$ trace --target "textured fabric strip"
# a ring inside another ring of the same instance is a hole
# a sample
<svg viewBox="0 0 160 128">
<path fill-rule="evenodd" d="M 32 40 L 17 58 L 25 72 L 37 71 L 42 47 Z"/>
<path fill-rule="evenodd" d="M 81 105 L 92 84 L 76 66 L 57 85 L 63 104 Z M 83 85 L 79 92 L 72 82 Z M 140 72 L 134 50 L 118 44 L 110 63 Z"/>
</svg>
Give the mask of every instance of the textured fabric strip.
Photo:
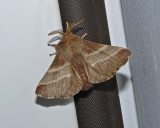
<svg viewBox="0 0 160 128">
<path fill-rule="evenodd" d="M 116 76 L 110 80 L 106 82 L 95 85 L 92 89 L 88 90 L 90 91 L 81 92 L 74 97 L 75 99 L 76 108 L 79 127 L 80 128 L 124 128 L 123 123 L 120 105 L 117 86 L 116 80 Z M 59 0 L 59 3 L 62 21 L 63 27 L 65 30 L 66 26 L 66 22 L 72 23 L 73 22 L 78 21 L 76 20 L 85 18 L 85 21 L 77 26 L 74 30 L 75 33 L 81 36 L 85 33 L 89 33 L 88 34 L 85 38 L 87 40 L 99 43 L 106 44 L 110 44 L 109 32 L 108 27 L 107 21 L 104 1 L 102 0 Z"/>
</svg>

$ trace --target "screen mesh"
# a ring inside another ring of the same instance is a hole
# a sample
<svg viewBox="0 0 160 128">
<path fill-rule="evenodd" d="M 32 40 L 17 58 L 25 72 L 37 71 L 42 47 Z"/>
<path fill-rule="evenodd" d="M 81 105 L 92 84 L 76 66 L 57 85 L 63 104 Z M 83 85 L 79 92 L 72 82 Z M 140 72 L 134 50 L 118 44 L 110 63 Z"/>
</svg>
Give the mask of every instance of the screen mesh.
<svg viewBox="0 0 160 128">
<path fill-rule="evenodd" d="M 116 80 L 116 76 L 108 81 L 100 84 L 94 85 L 94 87 L 88 91 L 81 92 L 77 94 L 74 98 L 75 98 L 75 102 L 76 108 L 79 127 L 80 128 L 124 128 L 123 123 L 120 105 L 117 86 Z M 85 21 L 77 26 L 76 26 L 74 30 L 75 34 L 82 36 L 85 32 L 89 34 L 84 38 L 87 40 L 99 43 L 106 44 L 110 44 L 109 32 L 108 27 L 107 21 L 104 1 L 102 0 L 59 0 L 59 3 L 62 21 L 64 31 L 66 27 L 66 22 L 72 23 L 80 19 L 85 19 Z"/>
</svg>

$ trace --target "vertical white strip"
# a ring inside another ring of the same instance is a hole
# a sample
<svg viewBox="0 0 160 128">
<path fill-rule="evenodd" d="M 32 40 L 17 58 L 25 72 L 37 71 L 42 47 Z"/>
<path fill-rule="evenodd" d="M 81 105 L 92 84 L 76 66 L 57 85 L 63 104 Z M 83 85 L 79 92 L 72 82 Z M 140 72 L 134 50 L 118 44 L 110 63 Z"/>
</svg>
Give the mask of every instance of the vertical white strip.
<svg viewBox="0 0 160 128">
<path fill-rule="evenodd" d="M 1 27 L 0 36 L 0 44 L 1 42 L 0 51 L 0 82 L 1 80 L 0 89 L 0 120 L 0 128 L 66 128 L 78 128 L 74 102 L 73 97 L 68 100 L 46 100 L 39 98 L 37 100 L 35 93 L 36 86 L 47 70 L 54 58 L 49 56 L 50 53 L 54 52 L 53 48 L 47 46 L 48 41 L 53 37 L 48 37 L 48 33 L 53 30 L 62 28 L 59 9 L 58 0 L 13 0 L 15 1 L 7 0 L 2 0 L 0 6 L 0 29 Z"/>
<path fill-rule="evenodd" d="M 137 114 L 136 106 L 135 101 L 133 86 L 132 78 L 131 74 L 130 67 L 129 63 L 128 63 L 120 69 L 117 73 L 117 78 L 119 93 L 120 100 L 124 125 L 125 128 L 139 128 Z M 127 47 L 126 44 L 126 40 L 124 28 L 122 13 L 121 8 L 120 0 L 113 1 L 107 0 L 105 0 L 107 15 L 109 27 L 110 36 L 112 45 L 117 46 Z"/>
</svg>

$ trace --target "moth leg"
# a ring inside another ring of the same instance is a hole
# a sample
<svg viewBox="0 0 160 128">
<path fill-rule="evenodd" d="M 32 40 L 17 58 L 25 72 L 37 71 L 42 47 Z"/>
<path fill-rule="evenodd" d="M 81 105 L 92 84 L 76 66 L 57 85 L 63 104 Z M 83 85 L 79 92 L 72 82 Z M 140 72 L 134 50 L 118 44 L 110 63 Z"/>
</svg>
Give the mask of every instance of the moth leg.
<svg viewBox="0 0 160 128">
<path fill-rule="evenodd" d="M 51 56 L 56 54 L 56 51 L 55 53 L 49 54 Z"/>
<path fill-rule="evenodd" d="M 83 34 L 81 38 L 83 39 L 86 35 L 87 37 L 87 33 L 84 34 L 84 36 Z"/>
<path fill-rule="evenodd" d="M 51 46 L 56 47 L 58 45 L 56 44 L 48 44 L 48 46 Z"/>
<path fill-rule="evenodd" d="M 57 30 L 53 31 L 48 34 L 49 36 L 52 35 L 57 34 L 64 35 L 64 32 L 63 31 L 59 29 L 60 30 Z"/>
</svg>

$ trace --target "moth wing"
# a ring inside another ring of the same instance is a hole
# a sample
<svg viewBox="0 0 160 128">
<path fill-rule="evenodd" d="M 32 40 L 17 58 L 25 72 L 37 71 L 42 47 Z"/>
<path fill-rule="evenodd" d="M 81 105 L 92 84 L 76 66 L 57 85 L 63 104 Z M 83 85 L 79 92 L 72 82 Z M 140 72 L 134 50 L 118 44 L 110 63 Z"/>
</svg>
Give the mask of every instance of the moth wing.
<svg viewBox="0 0 160 128">
<path fill-rule="evenodd" d="M 54 60 L 46 73 L 39 83 L 36 90 L 36 94 L 41 97 L 48 99 L 55 98 L 60 98 L 64 99 L 69 98 L 69 97 L 74 95 L 80 91 L 82 87 L 82 86 L 80 83 L 80 81 L 76 75 L 76 74 L 73 69 L 70 63 L 65 60 L 62 56 L 60 52 L 58 52 Z"/>
<path fill-rule="evenodd" d="M 88 77 L 89 82 L 93 83 L 97 83 L 102 82 L 108 80 L 114 76 L 117 70 L 126 63 L 128 59 L 131 54 L 130 51 L 124 48 L 115 46 L 105 45 L 91 42 L 84 40 L 83 43 L 84 43 L 83 52 L 85 60 L 84 64 L 85 64 L 86 73 Z"/>
</svg>

